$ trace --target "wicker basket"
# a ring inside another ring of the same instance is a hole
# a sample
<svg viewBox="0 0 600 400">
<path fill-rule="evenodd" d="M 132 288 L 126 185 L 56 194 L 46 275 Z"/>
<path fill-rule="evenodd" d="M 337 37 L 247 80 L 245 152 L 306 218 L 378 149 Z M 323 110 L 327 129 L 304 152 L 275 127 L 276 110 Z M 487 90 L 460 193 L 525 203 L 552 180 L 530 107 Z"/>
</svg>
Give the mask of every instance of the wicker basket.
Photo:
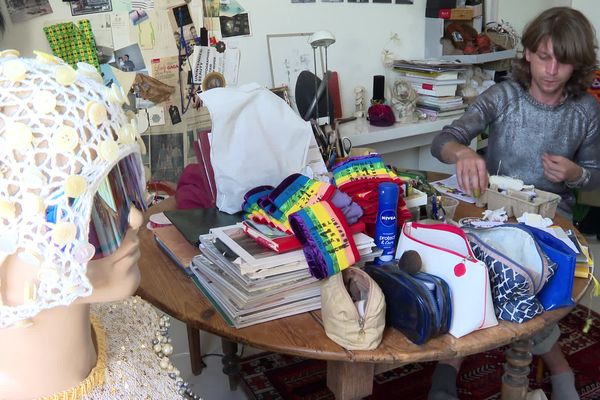
<svg viewBox="0 0 600 400">
<path fill-rule="evenodd" d="M 494 30 L 486 29 L 485 34 L 489 37 L 492 44 L 502 48 L 499 50 L 504 50 L 513 49 L 516 45 L 516 39 L 512 36 L 508 34 L 504 33 L 500 33 Z M 512 59 L 504 59 L 490 62 L 484 64 L 484 68 L 492 70 L 501 71 L 505 71 L 510 69 L 512 61 Z"/>
</svg>

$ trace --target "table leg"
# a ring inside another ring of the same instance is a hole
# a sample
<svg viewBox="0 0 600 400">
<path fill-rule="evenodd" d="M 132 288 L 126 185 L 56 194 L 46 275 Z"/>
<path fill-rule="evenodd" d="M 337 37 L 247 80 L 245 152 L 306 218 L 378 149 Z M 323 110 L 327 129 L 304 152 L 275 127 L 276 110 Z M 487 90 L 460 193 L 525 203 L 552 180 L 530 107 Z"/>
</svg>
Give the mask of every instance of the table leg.
<svg viewBox="0 0 600 400">
<path fill-rule="evenodd" d="M 528 386 L 528 375 L 530 371 L 530 366 L 532 359 L 531 349 L 532 347 L 532 341 L 528 339 L 526 340 L 520 340 L 512 343 L 510 347 L 505 354 L 506 358 L 506 362 L 504 366 L 505 371 L 502 379 L 501 400 L 525 400 L 527 396 Z"/>
<path fill-rule="evenodd" d="M 361 399 L 371 394 L 373 389 L 374 367 L 373 363 L 335 361 L 327 361 L 327 386 L 335 394 L 335 399 L 342 400 Z"/>
<path fill-rule="evenodd" d="M 196 376 L 200 374 L 205 366 L 207 365 L 203 362 L 202 357 L 200 339 L 200 332 L 198 329 L 194 328 L 189 325 L 186 325 L 187 330 L 188 344 L 190 354 L 191 368 L 192 374 Z"/>
<path fill-rule="evenodd" d="M 237 354 L 238 344 L 234 342 L 222 338 L 222 348 L 224 355 L 222 359 L 223 369 L 222 371 L 229 377 L 229 382 L 230 390 L 236 390 L 238 386 L 240 374 L 240 365 L 239 363 L 240 359 Z"/>
</svg>

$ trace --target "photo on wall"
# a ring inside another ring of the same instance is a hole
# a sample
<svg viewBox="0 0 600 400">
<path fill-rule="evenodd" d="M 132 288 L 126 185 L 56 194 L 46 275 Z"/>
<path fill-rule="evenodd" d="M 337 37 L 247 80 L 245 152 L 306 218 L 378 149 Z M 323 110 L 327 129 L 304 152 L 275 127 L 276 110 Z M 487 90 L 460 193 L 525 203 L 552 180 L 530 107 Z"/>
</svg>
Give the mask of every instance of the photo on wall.
<svg viewBox="0 0 600 400">
<path fill-rule="evenodd" d="M 53 11 L 51 6 L 48 0 L 5 0 L 12 23 L 14 24 L 26 21 L 36 17 L 51 14 Z"/>
<path fill-rule="evenodd" d="M 75 0 L 68 2 L 70 3 L 71 13 L 72 16 L 76 16 L 88 14 L 109 12 L 112 11 L 112 5 L 111 0 Z"/>
<path fill-rule="evenodd" d="M 186 146 L 185 151 L 186 155 L 185 160 L 185 166 L 196 163 L 198 162 L 196 153 L 194 147 L 195 142 L 196 144 L 197 136 L 194 130 L 186 132 Z"/>
<path fill-rule="evenodd" d="M 125 72 L 136 72 L 146 70 L 146 66 L 138 43 L 133 44 L 128 46 L 114 51 L 114 55 L 115 61 L 109 65 L 111 65 Z"/>
<path fill-rule="evenodd" d="M 152 178 L 154 180 L 167 181 L 176 183 L 183 169 L 184 160 L 183 155 L 183 133 L 176 133 L 174 134 L 157 134 L 150 136 L 150 159 Z"/>
<path fill-rule="evenodd" d="M 222 37 L 246 36 L 250 35 L 250 30 L 249 17 L 247 13 L 235 15 L 233 17 L 223 16 L 219 17 L 221 32 Z"/>
<path fill-rule="evenodd" d="M 187 3 L 170 8 L 168 11 L 168 17 L 173 34 L 173 38 L 179 53 L 181 61 L 184 62 L 191 53 L 192 55 L 195 40 L 198 36 L 198 31 L 194 23 Z"/>
<path fill-rule="evenodd" d="M 350 3 L 369 3 L 369 0 L 347 0 L 349 4 Z"/>
</svg>

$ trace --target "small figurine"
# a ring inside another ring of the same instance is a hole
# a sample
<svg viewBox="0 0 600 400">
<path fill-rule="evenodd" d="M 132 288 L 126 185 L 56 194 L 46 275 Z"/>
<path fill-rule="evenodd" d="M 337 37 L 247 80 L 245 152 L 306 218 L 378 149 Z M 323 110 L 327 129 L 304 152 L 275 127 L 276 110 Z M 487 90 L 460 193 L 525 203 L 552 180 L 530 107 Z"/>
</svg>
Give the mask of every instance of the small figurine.
<svg viewBox="0 0 600 400">
<path fill-rule="evenodd" d="M 410 82 L 400 79 L 395 82 L 392 91 L 391 103 L 397 114 L 397 121 L 401 123 L 411 123 L 415 121 L 415 112 L 416 108 L 417 94 Z"/>
<path fill-rule="evenodd" d="M 355 109 L 354 116 L 358 118 L 361 118 L 365 116 L 365 100 L 364 100 L 366 89 L 362 86 L 358 86 L 354 89 L 355 97 Z"/>
</svg>

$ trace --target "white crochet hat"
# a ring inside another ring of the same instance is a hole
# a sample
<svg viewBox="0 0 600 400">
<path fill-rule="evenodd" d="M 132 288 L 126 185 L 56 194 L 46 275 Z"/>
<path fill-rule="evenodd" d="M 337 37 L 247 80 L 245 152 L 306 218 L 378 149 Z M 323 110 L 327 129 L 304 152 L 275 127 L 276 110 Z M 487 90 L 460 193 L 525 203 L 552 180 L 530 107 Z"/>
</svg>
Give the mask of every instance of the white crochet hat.
<svg viewBox="0 0 600 400">
<path fill-rule="evenodd" d="M 94 197 L 101 181 L 118 161 L 134 152 L 141 166 L 139 139 L 134 123 L 129 121 L 122 108 L 125 97 L 120 86 L 105 87 L 95 68 L 87 64 L 80 64 L 77 71 L 56 57 L 37 51 L 37 59 L 24 59 L 14 50 L 0 51 L 0 261 L 15 253 L 21 260 L 38 268 L 38 273 L 23 304 L 12 306 L 0 304 L 0 329 L 32 317 L 44 309 L 69 304 L 79 297 L 90 295 L 93 288 L 86 276 L 86 265 L 94 254 L 94 248 L 88 241 L 90 215 Z M 54 223 L 46 216 L 50 209 L 55 217 Z"/>
</svg>

